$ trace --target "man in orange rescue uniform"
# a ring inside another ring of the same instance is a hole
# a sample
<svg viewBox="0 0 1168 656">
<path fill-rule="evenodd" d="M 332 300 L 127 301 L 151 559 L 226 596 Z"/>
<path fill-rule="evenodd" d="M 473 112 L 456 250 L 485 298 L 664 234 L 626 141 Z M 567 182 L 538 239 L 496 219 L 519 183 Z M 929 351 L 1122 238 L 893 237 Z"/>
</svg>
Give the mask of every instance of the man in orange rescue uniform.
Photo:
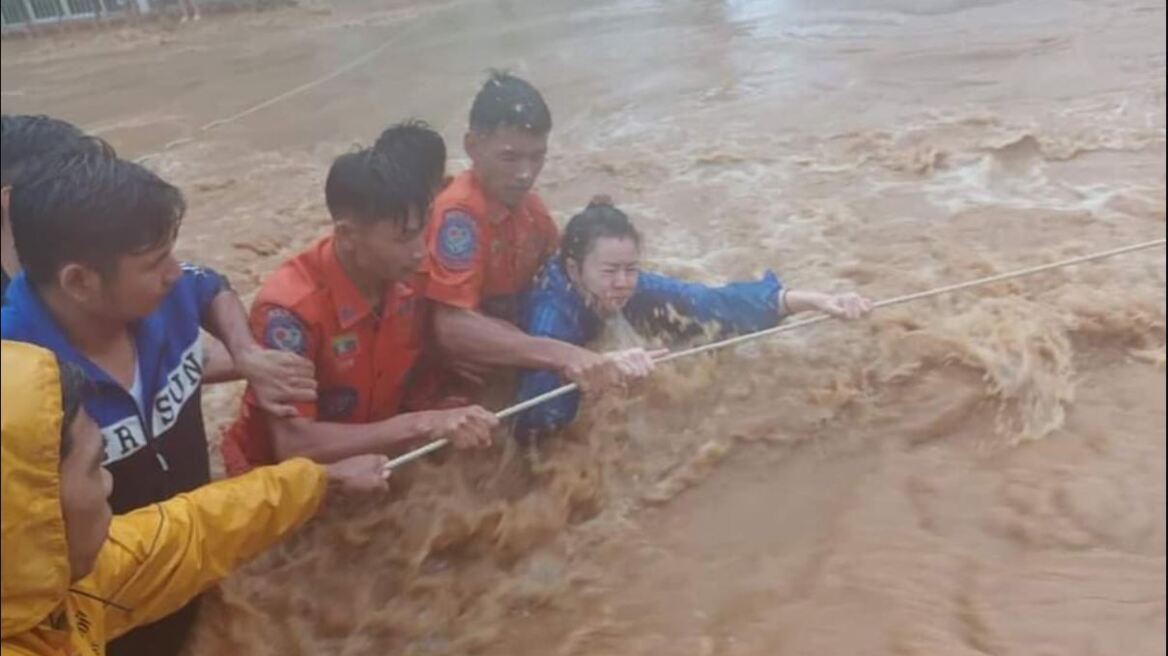
<svg viewBox="0 0 1168 656">
<path fill-rule="evenodd" d="M 602 355 L 563 341 L 529 336 L 516 326 L 535 274 L 558 247 L 559 232 L 543 202 L 532 189 L 544 163 L 552 122 L 550 112 L 540 93 L 529 83 L 511 74 L 494 72 L 473 100 L 464 147 L 474 166 L 456 177 L 436 197 L 426 235 L 429 279 L 425 294 L 436 302 L 434 322 L 438 343 L 455 370 L 470 379 L 480 378 L 489 366 L 552 370 L 589 392 L 620 385 L 652 371 L 651 355 L 640 349 Z"/>
<path fill-rule="evenodd" d="M 490 430 L 498 423 L 494 415 L 477 406 L 401 414 L 403 401 L 429 333 L 430 304 L 425 298 L 426 276 L 417 272 L 425 253 L 422 238 L 427 212 L 435 186 L 433 173 L 416 162 L 409 149 L 367 149 L 343 155 L 332 164 L 326 183 L 326 202 L 334 223 L 334 231 L 282 265 L 264 282 L 251 308 L 251 325 L 258 342 L 301 355 L 314 361 L 318 395 L 316 403 L 299 406 L 300 417 L 275 417 L 262 410 L 249 390 L 239 418 L 223 438 L 223 455 L 229 474 L 238 474 L 256 466 L 302 455 L 324 463 L 363 453 L 395 453 L 442 437 L 462 448 L 490 445 Z"/>
</svg>

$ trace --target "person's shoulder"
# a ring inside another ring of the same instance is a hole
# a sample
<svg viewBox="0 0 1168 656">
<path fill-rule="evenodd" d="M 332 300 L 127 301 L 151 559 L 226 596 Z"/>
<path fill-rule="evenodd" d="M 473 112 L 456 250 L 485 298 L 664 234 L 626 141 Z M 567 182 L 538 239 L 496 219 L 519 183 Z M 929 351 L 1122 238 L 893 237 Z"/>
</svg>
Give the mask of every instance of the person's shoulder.
<svg viewBox="0 0 1168 656">
<path fill-rule="evenodd" d="M 558 259 L 553 256 L 544 266 L 536 276 L 530 291 L 528 303 L 530 309 L 529 316 L 529 324 L 550 321 L 553 315 L 568 318 L 572 323 L 584 308 L 583 300 L 571 284 Z"/>
<path fill-rule="evenodd" d="M 23 278 L 18 278 L 9 288 L 9 294 L 4 305 L 0 309 L 0 335 L 3 339 L 39 343 L 36 337 L 43 333 L 44 323 L 49 320 L 38 308 L 30 288 Z"/>
<path fill-rule="evenodd" d="M 168 293 L 158 311 L 169 313 L 189 310 L 197 313 L 199 304 L 208 289 L 216 289 L 225 284 L 225 278 L 213 269 L 203 265 L 187 262 L 181 263 L 182 275 Z"/>
<path fill-rule="evenodd" d="M 471 216 L 478 220 L 484 212 L 485 204 L 485 198 L 480 187 L 474 179 L 473 171 L 467 170 L 454 177 L 435 197 L 433 203 L 433 211 L 435 216 L 439 218 L 450 212 L 460 212 Z"/>
<path fill-rule="evenodd" d="M 319 253 L 322 243 L 318 241 L 308 248 L 283 262 L 263 280 L 255 298 L 254 307 L 278 307 L 290 311 L 305 320 L 314 320 L 328 297 L 328 292 L 321 266 Z"/>
<path fill-rule="evenodd" d="M 19 340 L 24 333 L 26 328 L 26 321 L 22 314 L 17 312 L 9 305 L 4 305 L 0 310 L 0 337 L 7 340 Z"/>
</svg>

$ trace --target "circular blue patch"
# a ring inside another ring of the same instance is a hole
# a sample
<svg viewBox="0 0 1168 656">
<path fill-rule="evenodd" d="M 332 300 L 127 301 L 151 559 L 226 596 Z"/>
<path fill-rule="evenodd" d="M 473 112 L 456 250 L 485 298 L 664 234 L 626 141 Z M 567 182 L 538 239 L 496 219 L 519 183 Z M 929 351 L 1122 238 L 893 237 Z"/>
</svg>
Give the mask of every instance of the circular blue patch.
<svg viewBox="0 0 1168 656">
<path fill-rule="evenodd" d="M 437 242 L 437 253 L 439 261 L 444 267 L 454 270 L 464 270 L 469 268 L 473 265 L 478 248 L 478 231 L 473 217 L 461 210 L 450 210 L 443 215 Z"/>
<path fill-rule="evenodd" d="M 303 323 L 291 312 L 283 308 L 275 307 L 267 310 L 264 331 L 264 340 L 266 347 L 294 353 L 303 356 L 307 351 L 307 331 Z"/>
</svg>

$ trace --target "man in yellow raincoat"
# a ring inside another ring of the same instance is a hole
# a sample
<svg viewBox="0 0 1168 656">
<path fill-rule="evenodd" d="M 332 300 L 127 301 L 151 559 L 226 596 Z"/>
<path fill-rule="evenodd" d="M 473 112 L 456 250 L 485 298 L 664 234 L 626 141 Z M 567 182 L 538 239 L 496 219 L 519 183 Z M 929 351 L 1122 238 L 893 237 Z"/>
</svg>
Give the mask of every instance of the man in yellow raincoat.
<svg viewBox="0 0 1168 656">
<path fill-rule="evenodd" d="M 80 405 L 87 382 L 81 371 L 60 363 L 51 352 L 29 344 L 4 341 L 0 347 L 2 434 L 0 441 L 0 529 L 3 535 L 0 550 L 0 652 L 4 655 L 92 656 L 104 654 L 106 643 L 132 629 L 172 613 L 241 564 L 280 541 L 315 513 L 331 484 L 342 491 L 366 492 L 385 489 L 382 455 L 361 456 L 324 467 L 305 459 L 294 459 L 213 484 L 114 518 L 107 500 L 113 480 L 102 467 L 102 438 L 97 426 Z"/>
</svg>

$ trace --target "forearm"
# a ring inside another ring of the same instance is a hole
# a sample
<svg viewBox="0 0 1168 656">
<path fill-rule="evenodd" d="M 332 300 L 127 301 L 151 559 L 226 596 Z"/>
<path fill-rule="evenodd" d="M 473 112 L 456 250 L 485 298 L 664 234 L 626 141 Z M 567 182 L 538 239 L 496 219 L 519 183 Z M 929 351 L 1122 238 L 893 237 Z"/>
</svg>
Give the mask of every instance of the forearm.
<svg viewBox="0 0 1168 656">
<path fill-rule="evenodd" d="M 490 318 L 469 310 L 440 305 L 436 314 L 435 328 L 439 345 L 454 358 L 492 366 L 507 366 L 531 369 L 543 369 L 560 370 L 565 359 L 565 350 L 579 347 L 553 339 L 530 336 L 508 323 Z"/>
<path fill-rule="evenodd" d="M 237 294 L 229 289 L 223 289 L 212 301 L 208 311 L 206 329 L 224 345 L 234 361 L 238 363 L 240 357 L 250 350 L 260 348 L 252 335 L 245 309 Z"/>
<path fill-rule="evenodd" d="M 430 433 L 429 419 L 432 412 L 417 412 L 398 415 L 383 421 L 365 424 L 346 424 L 316 421 L 302 418 L 269 418 L 269 427 L 273 437 L 273 447 L 278 461 L 296 457 L 306 457 L 321 463 L 329 463 L 357 455 L 375 453 L 394 453 L 414 442 L 426 439 Z"/>
<path fill-rule="evenodd" d="M 204 353 L 203 383 L 210 384 L 228 382 L 239 380 L 243 377 L 230 354 L 222 343 L 216 339 L 210 338 L 203 339 Z"/>
<path fill-rule="evenodd" d="M 781 296 L 780 303 L 780 311 L 784 316 L 809 311 L 820 311 L 823 305 L 823 301 L 826 296 L 824 293 L 795 290 L 785 290 L 780 292 Z"/>
</svg>

